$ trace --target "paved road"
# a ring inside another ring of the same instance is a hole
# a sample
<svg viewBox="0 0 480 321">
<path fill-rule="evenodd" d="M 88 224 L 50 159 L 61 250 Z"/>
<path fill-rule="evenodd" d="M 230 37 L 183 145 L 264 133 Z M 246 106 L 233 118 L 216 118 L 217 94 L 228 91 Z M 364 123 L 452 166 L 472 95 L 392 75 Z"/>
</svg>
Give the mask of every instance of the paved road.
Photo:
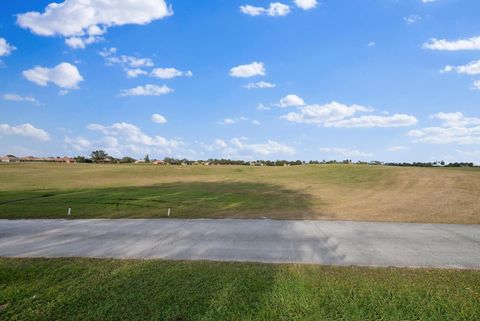
<svg viewBox="0 0 480 321">
<path fill-rule="evenodd" d="M 310 263 L 333 265 L 436 267 L 447 268 L 480 268 L 480 225 L 458 225 L 345 222 L 255 220 L 121 220 L 0 220 L 0 256 L 17 257 L 67 257 L 197 259 L 231 261 L 283 262 Z"/>
</svg>

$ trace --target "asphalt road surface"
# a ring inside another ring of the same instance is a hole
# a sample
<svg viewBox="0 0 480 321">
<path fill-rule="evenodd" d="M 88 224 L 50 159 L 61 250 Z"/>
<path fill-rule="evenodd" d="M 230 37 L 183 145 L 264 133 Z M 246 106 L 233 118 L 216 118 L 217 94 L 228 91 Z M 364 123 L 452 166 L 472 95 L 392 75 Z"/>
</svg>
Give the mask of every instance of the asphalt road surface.
<svg viewBox="0 0 480 321">
<path fill-rule="evenodd" d="M 223 219 L 213 220 L 141 219 L 122 219 L 114 220 L 0 220 L 0 256 L 11 257 L 68 257 L 170 259 L 268 262 L 273 263 L 310 263 L 328 265 L 390 266 L 406 267 L 480 268 L 480 225 L 456 225 L 360 222 L 249 220 Z"/>
</svg>

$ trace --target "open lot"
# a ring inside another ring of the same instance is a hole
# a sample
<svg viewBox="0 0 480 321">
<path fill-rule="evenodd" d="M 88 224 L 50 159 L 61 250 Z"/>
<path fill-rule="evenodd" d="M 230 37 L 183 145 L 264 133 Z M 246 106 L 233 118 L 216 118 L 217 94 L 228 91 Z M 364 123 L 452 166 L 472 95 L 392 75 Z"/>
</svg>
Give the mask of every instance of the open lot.
<svg viewBox="0 0 480 321">
<path fill-rule="evenodd" d="M 424 168 L 408 168 L 360 165 L 332 165 L 277 167 L 201 166 L 113 165 L 75 164 L 21 163 L 0 165 L 0 218 L 65 218 L 68 206 L 72 208 L 72 218 L 162 218 L 167 216 L 167 208 L 172 208 L 172 218 L 256 218 L 346 220 L 414 222 L 480 224 L 480 169 Z"/>
<path fill-rule="evenodd" d="M 381 268 L 327 267 L 304 265 L 277 265 L 244 263 L 182 262 L 126 260 L 61 259 L 0 259 L 0 320 L 169 320 L 476 320 L 480 314 L 480 272 L 464 270 L 394 269 Z"/>
</svg>

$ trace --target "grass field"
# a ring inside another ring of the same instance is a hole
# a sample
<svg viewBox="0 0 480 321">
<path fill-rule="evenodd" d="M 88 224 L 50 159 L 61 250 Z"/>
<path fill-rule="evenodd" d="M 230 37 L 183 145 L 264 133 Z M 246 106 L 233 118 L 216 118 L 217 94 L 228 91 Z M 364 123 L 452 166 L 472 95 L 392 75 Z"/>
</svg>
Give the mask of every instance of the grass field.
<svg viewBox="0 0 480 321">
<path fill-rule="evenodd" d="M 172 218 L 238 218 L 313 219 L 454 223 L 480 223 L 480 169 L 410 168 L 358 165 L 333 165 L 278 167 L 114 165 L 25 163 L 0 165 L 0 218 L 65 218 L 68 206 L 72 208 L 73 218 L 91 218 L 95 217 L 114 218 L 166 218 L 168 208 L 172 208 Z"/>
<path fill-rule="evenodd" d="M 480 313 L 480 271 L 450 270 L 359 268 L 349 267 L 326 267 L 303 265 L 277 265 L 238 263 L 192 262 L 74 259 L 0 259 L 0 319 L 7 320 L 256 320 L 477 320 Z"/>
</svg>

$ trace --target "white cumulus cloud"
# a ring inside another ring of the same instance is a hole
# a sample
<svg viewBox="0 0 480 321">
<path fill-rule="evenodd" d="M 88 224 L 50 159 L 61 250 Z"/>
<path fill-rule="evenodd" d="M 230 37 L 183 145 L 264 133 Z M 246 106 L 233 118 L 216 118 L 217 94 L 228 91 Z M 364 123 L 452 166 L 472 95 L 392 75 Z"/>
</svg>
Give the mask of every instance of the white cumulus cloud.
<svg viewBox="0 0 480 321">
<path fill-rule="evenodd" d="M 154 20 L 165 18 L 173 14 L 173 10 L 168 6 L 164 0 L 138 0 L 134 1 L 128 0 L 65 0 L 64 2 L 56 3 L 51 3 L 41 12 L 33 11 L 17 15 L 17 24 L 22 27 L 28 29 L 35 34 L 43 36 L 60 36 L 67 37 L 67 44 L 74 48 L 83 48 L 86 44 L 98 41 L 100 36 L 104 34 L 109 27 L 118 26 L 129 24 L 145 25 Z"/>
<path fill-rule="evenodd" d="M 76 66 L 69 63 L 64 62 L 59 64 L 52 68 L 37 66 L 31 69 L 23 71 L 23 76 L 28 80 L 40 86 L 47 86 L 47 84 L 51 82 L 61 88 L 66 89 L 78 89 L 78 85 L 83 79 L 82 75 L 81 75 Z"/>
<path fill-rule="evenodd" d="M 439 144 L 459 144 L 463 145 L 476 144 L 480 144 L 480 118 L 474 117 L 467 117 L 461 112 L 457 112 L 445 113 L 441 112 L 431 116 L 432 119 L 437 119 L 441 121 L 440 126 L 422 128 L 409 131 L 407 135 L 413 138 L 414 143 Z"/>
<path fill-rule="evenodd" d="M 449 65 L 444 68 L 441 72 L 444 73 L 451 72 L 455 72 L 460 74 L 464 74 L 473 75 L 480 74 L 480 60 L 476 60 L 478 61 L 473 61 L 465 65 L 457 66 L 453 66 Z"/>
<path fill-rule="evenodd" d="M 156 68 L 152 70 L 151 75 L 153 77 L 159 78 L 162 79 L 169 79 L 182 76 L 189 77 L 193 76 L 193 73 L 190 71 L 183 72 L 174 68 Z"/>
<path fill-rule="evenodd" d="M 236 159 L 244 159 L 267 158 L 277 156 L 277 157 L 294 155 L 296 153 L 295 149 L 289 146 L 273 140 L 268 140 L 264 143 L 249 143 L 247 138 L 243 137 L 235 138 L 228 141 L 221 139 L 216 139 L 214 143 L 209 145 L 207 144 L 201 144 L 203 148 L 209 151 L 217 151 L 221 153 L 222 157 Z"/>
<path fill-rule="evenodd" d="M 50 139 L 50 135 L 44 130 L 35 127 L 29 123 L 25 123 L 17 126 L 12 126 L 8 124 L 0 124 L 0 135 L 9 135 L 20 136 L 24 137 L 31 138 L 42 141 L 47 141 Z"/>
<path fill-rule="evenodd" d="M 300 97 L 296 95 L 292 94 L 289 94 L 281 99 L 279 105 L 277 106 L 281 107 L 300 106 L 306 105 L 305 104 L 304 100 Z"/>
<path fill-rule="evenodd" d="M 453 40 L 453 41 L 445 39 L 432 39 L 428 42 L 423 44 L 422 48 L 432 50 L 449 51 L 472 50 L 480 50 L 480 36 L 476 37 L 473 37 L 466 39 Z"/>
<path fill-rule="evenodd" d="M 148 85 L 134 87 L 134 88 L 122 90 L 120 94 L 122 96 L 158 96 L 168 94 L 174 91 L 172 89 L 165 85 L 160 86 L 151 84 L 146 84 Z"/>
<path fill-rule="evenodd" d="M 154 123 L 163 124 L 167 123 L 167 121 L 165 117 L 159 114 L 153 114 L 151 117 L 151 119 Z"/>
<path fill-rule="evenodd" d="M 148 72 L 144 70 L 139 68 L 134 68 L 136 69 L 125 69 L 125 71 L 127 75 L 128 78 L 135 78 L 141 75 L 147 75 L 148 73 Z"/>
<path fill-rule="evenodd" d="M 4 38 L 0 38 L 0 57 L 3 56 L 8 56 L 13 51 L 17 48 L 13 46 L 8 43 Z"/>
<path fill-rule="evenodd" d="M 266 8 L 247 5 L 240 6 L 240 11 L 245 14 L 252 16 L 266 15 L 271 16 L 285 16 L 289 14 L 291 10 L 289 6 L 278 2 L 274 2 L 276 3 L 270 3 L 269 7 Z"/>
<path fill-rule="evenodd" d="M 92 131 L 101 133 L 103 136 L 93 141 L 81 140 L 79 145 L 78 139 L 71 139 L 70 148 L 81 147 L 87 150 L 96 149 L 104 149 L 109 153 L 113 155 L 123 156 L 131 154 L 134 156 L 143 156 L 146 154 L 170 154 L 181 149 L 184 144 L 182 140 L 176 138 L 170 139 L 157 135 L 153 136 L 145 134 L 138 126 L 124 122 L 119 122 L 111 125 L 89 124 L 86 128 Z"/>
<path fill-rule="evenodd" d="M 266 72 L 264 64 L 261 62 L 251 62 L 253 63 L 242 65 L 241 65 L 231 68 L 230 72 L 230 76 L 234 77 L 247 78 L 255 76 L 264 76 Z"/>
<path fill-rule="evenodd" d="M 304 10 L 309 10 L 315 8 L 318 4 L 316 0 L 294 0 L 296 6 Z"/>
<path fill-rule="evenodd" d="M 405 114 L 383 115 L 366 115 L 354 117 L 357 113 L 373 112 L 372 108 L 359 105 L 345 105 L 334 101 L 324 105 L 307 105 L 298 107 L 298 111 L 289 113 L 280 117 L 291 122 L 317 125 L 323 127 L 340 127 L 351 128 L 358 127 L 362 128 L 379 127 L 396 127 L 411 126 L 419 121 L 413 116 Z"/>
</svg>

